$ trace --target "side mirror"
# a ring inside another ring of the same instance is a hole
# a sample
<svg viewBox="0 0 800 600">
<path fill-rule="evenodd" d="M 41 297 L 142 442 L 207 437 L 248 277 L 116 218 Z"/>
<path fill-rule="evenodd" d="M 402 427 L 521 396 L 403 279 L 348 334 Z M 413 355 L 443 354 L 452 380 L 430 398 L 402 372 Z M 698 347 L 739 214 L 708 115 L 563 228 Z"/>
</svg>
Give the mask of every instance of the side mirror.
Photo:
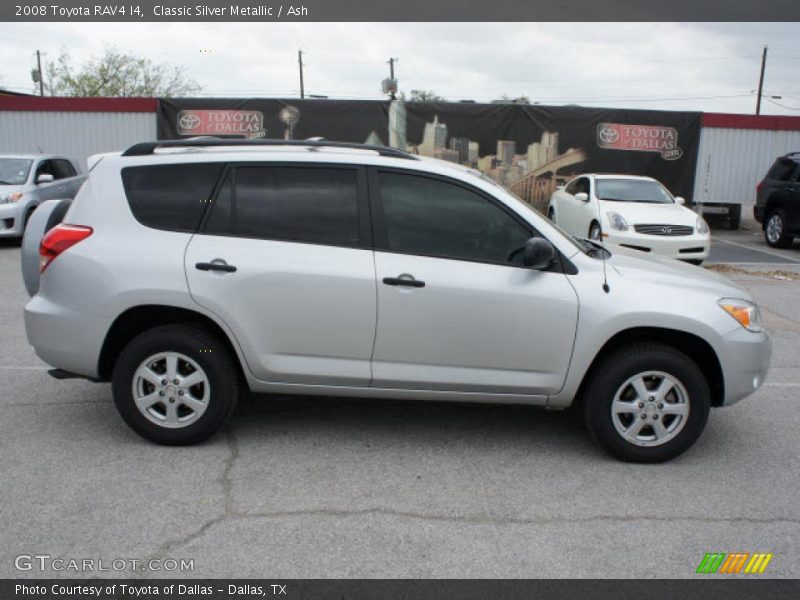
<svg viewBox="0 0 800 600">
<path fill-rule="evenodd" d="M 583 202 L 588 202 L 589 200 L 589 195 L 585 192 L 579 192 L 574 195 L 575 199 L 580 201 Z"/>
<path fill-rule="evenodd" d="M 50 183 L 54 181 L 54 177 L 52 174 L 42 173 L 37 176 L 36 180 L 36 184 Z"/>
<path fill-rule="evenodd" d="M 686 204 L 686 200 L 682 197 L 678 196 L 679 197 L 675 197 L 675 199 L 676 203 L 680 205 L 684 205 Z"/>
<path fill-rule="evenodd" d="M 535 270 L 543 270 L 548 268 L 554 261 L 556 254 L 555 248 L 547 239 L 534 237 L 528 240 L 525 245 L 523 251 L 523 263 L 525 266 Z"/>
</svg>

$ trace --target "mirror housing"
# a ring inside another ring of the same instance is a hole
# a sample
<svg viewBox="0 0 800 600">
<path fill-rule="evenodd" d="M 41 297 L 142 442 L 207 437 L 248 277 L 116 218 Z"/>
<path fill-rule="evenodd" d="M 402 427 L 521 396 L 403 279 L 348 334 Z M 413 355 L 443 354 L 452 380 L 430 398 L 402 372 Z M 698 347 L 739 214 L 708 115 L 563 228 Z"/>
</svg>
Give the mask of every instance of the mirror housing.
<svg viewBox="0 0 800 600">
<path fill-rule="evenodd" d="M 54 181 L 54 177 L 52 174 L 42 173 L 37 176 L 36 180 L 36 184 L 50 183 Z"/>
<path fill-rule="evenodd" d="M 678 196 L 675 198 L 676 203 L 680 205 L 684 205 L 686 204 L 686 200 L 682 197 Z"/>
<path fill-rule="evenodd" d="M 585 192 L 580 192 L 574 195 L 575 199 L 580 201 L 583 202 L 588 202 L 589 200 L 589 195 Z"/>
<path fill-rule="evenodd" d="M 554 246 L 547 240 L 543 238 L 533 237 L 526 242 L 523 251 L 523 263 L 525 266 L 535 270 L 544 270 L 551 266 L 556 256 L 556 252 Z"/>
</svg>

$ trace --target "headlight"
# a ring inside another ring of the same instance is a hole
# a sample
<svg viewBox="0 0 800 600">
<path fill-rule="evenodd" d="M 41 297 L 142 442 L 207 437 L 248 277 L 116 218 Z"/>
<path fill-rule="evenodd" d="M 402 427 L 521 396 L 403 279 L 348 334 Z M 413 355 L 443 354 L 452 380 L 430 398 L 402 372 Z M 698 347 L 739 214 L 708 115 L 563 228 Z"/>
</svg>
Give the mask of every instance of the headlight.
<svg viewBox="0 0 800 600">
<path fill-rule="evenodd" d="M 696 229 L 697 233 L 701 234 L 705 234 L 709 233 L 709 229 L 708 225 L 702 217 L 698 216 L 696 223 Z"/>
<path fill-rule="evenodd" d="M 758 332 L 763 330 L 760 311 L 756 305 L 746 300 L 727 298 L 723 298 L 718 301 L 719 306 L 738 322 L 741 326 L 750 331 Z"/>
<path fill-rule="evenodd" d="M 611 228 L 620 231 L 626 231 L 630 228 L 627 222 L 619 213 L 613 212 L 607 212 L 606 215 L 609 221 Z"/>
<path fill-rule="evenodd" d="M 23 197 L 23 192 L 14 192 L 8 194 L 0 195 L 0 203 L 15 202 L 19 200 Z"/>
</svg>

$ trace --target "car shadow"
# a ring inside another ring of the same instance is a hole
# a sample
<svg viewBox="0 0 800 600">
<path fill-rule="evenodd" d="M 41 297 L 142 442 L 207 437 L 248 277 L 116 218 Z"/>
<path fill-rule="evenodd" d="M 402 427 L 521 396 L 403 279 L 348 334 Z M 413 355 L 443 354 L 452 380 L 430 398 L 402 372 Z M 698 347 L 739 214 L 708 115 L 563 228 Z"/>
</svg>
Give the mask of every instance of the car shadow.
<svg viewBox="0 0 800 600">
<path fill-rule="evenodd" d="M 470 445 L 501 445 L 529 452 L 556 452 L 560 455 L 603 455 L 593 443 L 583 426 L 577 408 L 561 411 L 550 411 L 533 406 L 420 401 L 247 394 L 242 398 L 228 426 L 241 443 L 276 433 L 299 436 L 315 442 L 320 438 L 331 439 L 359 438 L 363 440 L 378 439 L 402 442 L 412 435 L 415 445 L 438 447 L 449 441 L 470 439 Z"/>
</svg>

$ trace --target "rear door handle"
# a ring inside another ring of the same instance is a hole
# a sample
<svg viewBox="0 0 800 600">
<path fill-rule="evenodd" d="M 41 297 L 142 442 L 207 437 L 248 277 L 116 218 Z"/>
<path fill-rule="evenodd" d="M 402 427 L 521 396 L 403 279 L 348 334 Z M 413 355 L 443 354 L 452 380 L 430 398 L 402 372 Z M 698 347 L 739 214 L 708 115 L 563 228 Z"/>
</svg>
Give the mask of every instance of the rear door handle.
<svg viewBox="0 0 800 600">
<path fill-rule="evenodd" d="M 384 284 L 392 286 L 405 286 L 409 287 L 420 288 L 425 287 L 425 282 L 423 281 L 407 278 L 403 278 L 399 277 L 395 278 L 387 277 L 382 280 Z"/>
<path fill-rule="evenodd" d="M 216 271 L 232 273 L 237 271 L 236 267 L 232 265 L 229 265 L 223 262 L 198 262 L 195 266 L 196 269 L 203 271 Z"/>
</svg>

